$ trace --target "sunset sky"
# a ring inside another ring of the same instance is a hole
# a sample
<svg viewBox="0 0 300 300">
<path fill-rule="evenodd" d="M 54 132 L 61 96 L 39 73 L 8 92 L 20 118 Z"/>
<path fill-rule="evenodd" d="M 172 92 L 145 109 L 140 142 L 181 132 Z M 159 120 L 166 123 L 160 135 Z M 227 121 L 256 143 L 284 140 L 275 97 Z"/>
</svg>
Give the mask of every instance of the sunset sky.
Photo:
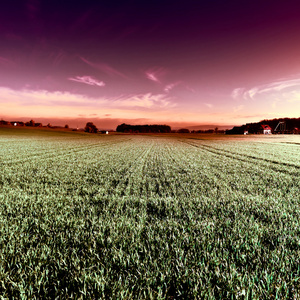
<svg viewBox="0 0 300 300">
<path fill-rule="evenodd" d="M 0 119 L 11 120 L 33 120 L 58 125 L 84 126 L 87 121 L 92 121 L 101 128 L 114 128 L 119 124 L 125 122 L 133 124 L 168 124 L 172 126 L 182 126 L 208 124 L 227 125 L 236 125 L 279 117 L 300 117 L 300 1 L 267 1 L 269 0 L 237 1 L 212 0 L 202 1 L 95 1 L 90 0 L 76 1 L 10 0 L 0 5 Z"/>
</svg>

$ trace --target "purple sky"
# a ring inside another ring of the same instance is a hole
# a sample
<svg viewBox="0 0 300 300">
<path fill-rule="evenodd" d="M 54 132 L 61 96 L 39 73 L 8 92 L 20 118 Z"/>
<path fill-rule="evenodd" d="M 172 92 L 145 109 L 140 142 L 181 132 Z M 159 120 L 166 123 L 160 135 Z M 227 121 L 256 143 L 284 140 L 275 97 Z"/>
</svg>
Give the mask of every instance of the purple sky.
<svg viewBox="0 0 300 300">
<path fill-rule="evenodd" d="M 0 6 L 0 119 L 31 119 L 82 126 L 91 119 L 100 127 L 114 127 L 121 122 L 136 123 L 166 123 L 172 125 L 218 124 L 238 124 L 257 121 L 267 118 L 300 116 L 300 1 L 151 1 L 147 3 L 143 1 L 71 1 L 11 0 Z"/>
</svg>

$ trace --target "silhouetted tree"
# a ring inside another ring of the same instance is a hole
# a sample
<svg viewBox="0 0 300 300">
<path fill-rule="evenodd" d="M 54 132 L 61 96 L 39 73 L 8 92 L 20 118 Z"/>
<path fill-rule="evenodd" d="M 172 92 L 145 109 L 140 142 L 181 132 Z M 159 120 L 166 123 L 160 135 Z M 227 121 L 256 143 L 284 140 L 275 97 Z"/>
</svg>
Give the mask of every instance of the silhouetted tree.
<svg viewBox="0 0 300 300">
<path fill-rule="evenodd" d="M 64 128 L 69 129 L 69 125 L 67 123 L 64 127 Z"/>
<path fill-rule="evenodd" d="M 190 133 L 190 130 L 186 128 L 182 128 L 177 131 L 179 133 Z"/>
<path fill-rule="evenodd" d="M 85 127 L 85 132 L 93 133 L 97 133 L 98 132 L 98 128 L 91 122 L 88 122 Z"/>
<path fill-rule="evenodd" d="M 30 126 L 34 127 L 35 125 L 35 121 L 34 120 L 30 120 L 30 121 L 25 123 L 26 126 Z"/>
</svg>

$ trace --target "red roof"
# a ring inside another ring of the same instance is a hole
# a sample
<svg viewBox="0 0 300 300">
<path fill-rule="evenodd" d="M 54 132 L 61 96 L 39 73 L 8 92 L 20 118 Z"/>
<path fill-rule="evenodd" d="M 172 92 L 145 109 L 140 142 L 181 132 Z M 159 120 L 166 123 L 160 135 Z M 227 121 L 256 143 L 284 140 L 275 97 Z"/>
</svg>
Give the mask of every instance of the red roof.
<svg viewBox="0 0 300 300">
<path fill-rule="evenodd" d="M 262 126 L 264 130 L 271 130 L 271 127 L 268 125 L 260 125 Z"/>
</svg>

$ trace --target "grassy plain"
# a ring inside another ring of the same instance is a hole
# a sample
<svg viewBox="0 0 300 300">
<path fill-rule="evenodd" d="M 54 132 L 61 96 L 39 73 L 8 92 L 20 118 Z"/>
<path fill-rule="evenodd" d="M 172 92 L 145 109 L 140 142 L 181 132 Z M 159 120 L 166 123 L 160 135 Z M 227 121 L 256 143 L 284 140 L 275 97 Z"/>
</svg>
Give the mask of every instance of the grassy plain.
<svg viewBox="0 0 300 300">
<path fill-rule="evenodd" d="M 159 299 L 300 299 L 300 136 L 266 136 L 176 135 L 96 135 L 73 132 L 60 132 L 11 128 L 0 128 L 0 296 L 10 298 Z"/>
</svg>

